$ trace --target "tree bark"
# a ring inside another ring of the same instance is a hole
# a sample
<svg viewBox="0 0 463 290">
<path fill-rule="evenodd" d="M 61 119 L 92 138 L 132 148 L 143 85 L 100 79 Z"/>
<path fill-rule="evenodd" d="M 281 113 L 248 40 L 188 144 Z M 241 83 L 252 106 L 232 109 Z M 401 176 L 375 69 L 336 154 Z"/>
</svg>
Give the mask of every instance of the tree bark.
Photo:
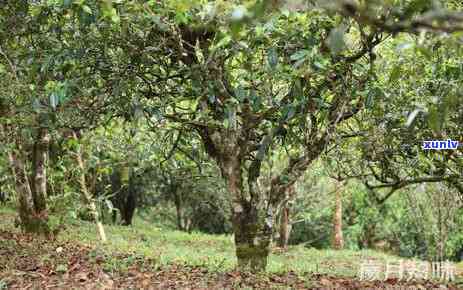
<svg viewBox="0 0 463 290">
<path fill-rule="evenodd" d="M 124 221 L 124 225 L 130 226 L 132 224 L 132 220 L 135 212 L 137 201 L 137 193 L 135 189 L 132 184 L 132 180 L 131 183 L 128 188 L 127 196 L 125 202 L 124 215 L 123 217 Z"/>
<path fill-rule="evenodd" d="M 282 208 L 280 219 L 280 226 L 279 233 L 278 246 L 285 249 L 287 248 L 291 230 L 292 226 L 290 222 L 290 208 L 286 201 Z"/>
<path fill-rule="evenodd" d="M 50 136 L 47 128 L 40 128 L 39 131 L 37 140 L 34 146 L 33 176 L 34 180 L 34 185 L 32 193 L 34 199 L 35 209 L 39 212 L 46 211 L 47 184 L 46 168 L 48 157 L 48 152 L 50 140 Z"/>
<path fill-rule="evenodd" d="M 131 175 L 131 167 L 127 164 L 123 164 L 120 169 L 120 180 L 121 186 L 117 193 L 115 197 L 117 201 L 116 204 L 119 209 L 121 215 L 122 225 L 131 225 L 133 216 L 135 210 L 136 204 L 136 196 L 133 177 Z"/>
<path fill-rule="evenodd" d="M 286 189 L 286 197 L 282 205 L 280 215 L 279 233 L 278 246 L 285 249 L 287 248 L 290 235 L 292 229 L 291 218 L 290 216 L 291 212 L 291 202 L 294 200 L 296 191 L 294 185 L 293 185 Z"/>
<path fill-rule="evenodd" d="M 19 208 L 19 215 L 21 222 L 21 227 L 24 232 L 29 233 L 41 234 L 49 236 L 50 232 L 48 224 L 48 216 L 45 208 L 40 211 L 37 210 L 34 202 L 34 198 L 27 175 L 25 166 L 22 160 L 14 153 L 8 153 L 9 162 L 15 177 L 15 186 L 18 194 Z"/>
<path fill-rule="evenodd" d="M 97 229 L 101 240 L 105 244 L 107 241 L 105 231 L 102 223 L 100 219 L 97 207 L 89 191 L 86 183 L 85 172 L 85 168 L 82 156 L 81 147 L 77 147 L 75 154 L 77 163 L 80 171 L 79 178 L 79 183 L 81 187 L 81 192 L 90 209 L 91 212 L 97 225 Z M 73 138 L 78 141 L 77 135 L 73 131 Z"/>
<path fill-rule="evenodd" d="M 19 152 L 24 152 L 18 139 L 11 143 L 15 144 L 15 148 L 7 152 L 8 161 L 10 166 L 10 169 L 14 179 L 16 189 L 18 196 L 20 225 L 23 231 L 27 233 L 41 234 L 48 236 L 50 232 L 48 224 L 48 217 L 46 209 L 46 202 L 45 198 L 37 200 L 34 197 L 34 191 L 32 190 L 30 180 L 28 176 L 25 162 L 20 156 Z M 0 136 L 8 141 L 12 141 L 9 137 L 6 126 L 0 124 Z M 41 188 L 46 187 L 46 184 L 45 165 L 43 164 L 41 175 Z M 39 134 L 39 139 L 40 141 L 43 137 L 45 145 L 47 141 L 46 134 L 43 136 Z"/>
<path fill-rule="evenodd" d="M 183 204 L 181 196 L 181 194 L 177 192 L 173 192 L 174 196 L 174 201 L 176 209 L 177 219 L 177 226 L 178 230 L 182 231 L 186 230 L 185 225 L 184 215 L 183 208 Z M 173 190 L 175 191 L 178 190 L 174 188 Z"/>
<path fill-rule="evenodd" d="M 233 217 L 233 226 L 235 237 L 236 254 L 238 262 L 238 268 L 241 270 L 256 272 L 264 271 L 267 265 L 272 236 L 273 217 L 265 217 L 261 210 L 251 203 L 245 203 L 234 208 Z"/>
<path fill-rule="evenodd" d="M 232 210 L 232 223 L 233 227 L 238 269 L 245 271 L 257 272 L 264 271 L 267 265 L 271 245 L 274 221 L 273 210 L 270 203 L 265 203 L 261 202 L 259 193 L 255 192 L 246 198 L 244 192 L 242 185 L 241 168 L 239 160 L 235 159 L 225 163 L 223 171 L 227 184 L 228 189 L 234 198 Z M 257 190 L 257 185 L 250 185 L 251 190 Z"/>
<path fill-rule="evenodd" d="M 361 241 L 362 245 L 362 249 L 363 248 L 369 249 L 374 247 L 374 243 L 376 227 L 376 224 L 370 223 L 366 225 L 363 231 L 363 236 Z"/>
<path fill-rule="evenodd" d="M 341 183 L 342 182 L 337 182 L 336 186 L 335 195 L 335 206 L 333 218 L 333 232 L 332 247 L 337 250 L 339 250 L 343 249 L 344 245 L 342 227 L 342 195 L 343 187 Z"/>
</svg>

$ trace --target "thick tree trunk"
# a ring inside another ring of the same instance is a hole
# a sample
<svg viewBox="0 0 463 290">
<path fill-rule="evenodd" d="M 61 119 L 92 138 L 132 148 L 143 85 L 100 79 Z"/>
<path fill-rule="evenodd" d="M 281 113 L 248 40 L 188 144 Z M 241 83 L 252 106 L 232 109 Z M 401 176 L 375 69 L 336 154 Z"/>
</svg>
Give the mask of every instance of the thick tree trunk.
<svg viewBox="0 0 463 290">
<path fill-rule="evenodd" d="M 27 175 L 25 166 L 22 160 L 14 153 L 9 153 L 8 156 L 9 162 L 15 177 L 15 186 L 18 194 L 19 208 L 19 215 L 21 222 L 21 228 L 27 233 L 43 234 L 48 236 L 50 232 L 48 225 L 48 218 L 45 207 L 40 212 L 36 209 L 37 207 L 34 202 L 34 198 Z"/>
<path fill-rule="evenodd" d="M 38 139 L 34 146 L 34 151 L 33 172 L 34 184 L 32 193 L 33 195 L 35 207 L 38 212 L 46 211 L 47 184 L 46 167 L 47 162 L 48 158 L 48 152 L 50 140 L 50 136 L 46 128 L 41 128 L 38 134 Z"/>
<path fill-rule="evenodd" d="M 120 178 L 121 184 L 121 188 L 116 195 L 117 203 L 119 207 L 120 213 L 121 213 L 122 225 L 131 225 L 133 216 L 136 206 L 136 195 L 133 178 L 131 175 L 131 170 L 130 166 L 126 164 L 121 167 L 120 172 L 121 176 Z"/>
<path fill-rule="evenodd" d="M 236 255 L 238 262 L 238 268 L 242 270 L 255 272 L 264 271 L 267 265 L 272 237 L 273 216 L 266 217 L 256 206 L 249 203 L 243 203 L 239 206 L 235 206 L 233 217 L 233 226 L 235 238 Z"/>
<path fill-rule="evenodd" d="M 107 240 L 103 225 L 100 219 L 97 207 L 87 187 L 85 175 L 85 168 L 80 147 L 78 147 L 75 154 L 77 163 L 80 171 L 79 177 L 79 181 L 81 188 L 81 192 L 90 209 L 91 212 L 97 225 L 97 229 L 100 236 L 101 241 L 106 244 Z M 76 141 L 77 139 L 77 135 L 73 131 L 73 136 Z"/>
<path fill-rule="evenodd" d="M 31 187 L 31 183 L 27 173 L 26 164 L 19 153 L 24 151 L 17 139 L 15 142 L 16 147 L 14 150 L 7 153 L 8 159 L 12 174 L 14 178 L 15 186 L 18 195 L 20 224 L 23 231 L 30 233 L 43 234 L 48 236 L 50 232 L 48 224 L 48 217 L 46 209 L 46 197 L 41 195 L 46 189 L 46 181 L 45 162 L 38 162 L 39 164 L 33 168 L 34 172 L 33 179 L 38 175 L 37 182 L 39 185 L 39 195 Z M 39 132 L 38 139 L 36 143 L 40 145 L 39 151 L 42 157 L 47 154 L 49 138 L 47 131 L 44 129 Z M 9 137 L 6 127 L 0 124 L 0 137 L 8 141 L 12 141 Z"/>
<path fill-rule="evenodd" d="M 271 206 L 260 201 L 261 196 L 257 191 L 249 194 L 246 198 L 242 187 L 241 170 L 238 162 L 236 161 L 228 163 L 224 170 L 227 182 L 228 189 L 234 198 L 232 210 L 232 219 L 238 268 L 243 271 L 247 271 L 256 272 L 265 271 L 269 256 L 272 238 L 274 221 L 273 210 Z M 250 191 L 257 190 L 257 185 L 250 185 Z"/>
<path fill-rule="evenodd" d="M 130 226 L 132 224 L 132 220 L 135 212 L 136 206 L 137 201 L 136 200 L 137 198 L 136 193 L 133 187 L 129 186 L 128 190 L 128 194 L 125 201 L 124 215 L 123 217 L 124 221 L 124 225 Z"/>
<path fill-rule="evenodd" d="M 335 196 L 335 206 L 333 218 L 333 233 L 332 246 L 334 249 L 339 250 L 343 249 L 344 245 L 342 227 L 342 195 L 343 187 L 342 185 L 339 181 L 336 185 Z"/>
</svg>

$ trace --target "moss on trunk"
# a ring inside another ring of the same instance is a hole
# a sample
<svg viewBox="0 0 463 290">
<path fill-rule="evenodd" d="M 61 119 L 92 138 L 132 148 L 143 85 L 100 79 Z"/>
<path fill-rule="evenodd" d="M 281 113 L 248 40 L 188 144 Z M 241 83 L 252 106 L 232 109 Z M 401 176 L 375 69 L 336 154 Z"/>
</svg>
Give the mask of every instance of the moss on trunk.
<svg viewBox="0 0 463 290">
<path fill-rule="evenodd" d="M 245 271 L 258 272 L 265 271 L 268 262 L 268 258 L 270 251 L 270 243 L 262 243 L 257 245 L 251 244 L 236 244 L 236 254 L 238 262 L 238 268 Z"/>
<path fill-rule="evenodd" d="M 267 264 L 272 238 L 273 216 L 267 214 L 266 212 L 255 205 L 250 203 L 243 203 L 239 210 L 234 210 L 233 224 L 234 228 L 236 253 L 238 263 L 238 267 L 240 270 L 256 272 L 265 271 Z"/>
</svg>

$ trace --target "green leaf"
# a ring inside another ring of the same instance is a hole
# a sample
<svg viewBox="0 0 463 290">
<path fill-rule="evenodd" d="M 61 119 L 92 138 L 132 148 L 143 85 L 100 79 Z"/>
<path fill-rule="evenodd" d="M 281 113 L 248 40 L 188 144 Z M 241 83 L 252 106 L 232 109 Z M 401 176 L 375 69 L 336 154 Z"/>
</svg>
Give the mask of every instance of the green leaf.
<svg viewBox="0 0 463 290">
<path fill-rule="evenodd" d="M 231 34 L 234 39 L 238 38 L 243 26 L 243 22 L 239 21 L 241 22 L 232 22 L 230 25 Z"/>
<path fill-rule="evenodd" d="M 301 97 L 303 94 L 303 89 L 302 84 L 300 79 L 296 79 L 294 82 L 290 92 L 291 96 L 297 99 Z"/>
<path fill-rule="evenodd" d="M 293 67 L 295 68 L 295 69 L 300 67 L 305 61 L 305 58 L 302 58 L 300 59 L 294 63 Z"/>
<path fill-rule="evenodd" d="M 213 48 L 212 50 L 215 50 L 222 47 L 226 46 L 231 42 L 232 38 L 230 35 L 227 35 L 225 36 L 221 39 L 220 40 Z"/>
<path fill-rule="evenodd" d="M 308 55 L 309 51 L 307 50 L 300 50 L 290 56 L 290 60 L 295 61 L 303 59 Z"/>
<path fill-rule="evenodd" d="M 77 148 L 79 145 L 78 141 L 76 139 L 70 138 L 72 139 L 68 139 L 67 144 L 68 147 L 71 148 Z"/>
<path fill-rule="evenodd" d="M 261 1 L 257 1 L 257 3 L 253 6 L 251 10 L 256 18 L 258 18 L 263 17 L 265 13 L 266 1 L 262 1 L 262 0 Z"/>
<path fill-rule="evenodd" d="M 445 68 L 445 73 L 448 78 L 453 78 L 458 79 L 460 75 L 461 70 L 459 69 L 461 68 L 455 65 L 447 65 Z"/>
<path fill-rule="evenodd" d="M 429 109 L 428 118 L 428 124 L 431 129 L 436 132 L 440 131 L 442 127 L 442 124 L 439 112 L 439 110 L 435 107 L 434 106 Z"/>
<path fill-rule="evenodd" d="M 190 0 L 176 0 L 174 1 L 169 1 L 171 6 L 177 11 L 181 12 L 182 13 L 186 12 L 192 8 L 194 6 L 195 2 Z"/>
<path fill-rule="evenodd" d="M 420 52 L 427 60 L 431 60 L 433 56 L 433 54 L 428 47 L 422 46 L 417 46 L 416 48 L 418 52 Z"/>
<path fill-rule="evenodd" d="M 41 110 L 42 106 L 40 103 L 40 101 L 36 98 L 35 98 L 32 104 L 33 111 L 34 109 L 37 113 L 38 112 Z"/>
<path fill-rule="evenodd" d="M 328 45 L 331 50 L 332 54 L 338 54 L 343 51 L 345 47 L 345 43 L 344 38 L 345 28 L 343 27 L 337 27 L 339 28 L 332 29 L 328 37 Z"/>
<path fill-rule="evenodd" d="M 389 79 L 389 83 L 392 83 L 398 80 L 402 72 L 401 70 L 401 66 L 397 64 L 398 65 L 395 65 L 390 74 Z"/>
<path fill-rule="evenodd" d="M 263 160 L 272 140 L 273 136 L 270 134 L 264 137 L 260 146 L 258 152 L 256 156 L 256 159 L 261 160 Z"/>
<path fill-rule="evenodd" d="M 262 105 L 262 101 L 261 97 L 257 95 L 253 92 L 251 92 L 249 96 L 251 100 L 252 104 L 253 111 L 257 111 L 256 112 L 260 110 Z"/>
<path fill-rule="evenodd" d="M 326 69 L 326 61 L 322 60 L 324 59 L 318 59 L 320 60 L 316 60 L 311 63 L 313 68 L 317 70 L 322 70 Z"/>
<path fill-rule="evenodd" d="M 420 109 L 416 109 L 411 113 L 410 113 L 407 119 L 405 126 L 408 127 L 409 127 L 414 124 L 414 121 L 418 115 L 422 110 Z"/>
<path fill-rule="evenodd" d="M 53 109 L 57 109 L 56 108 L 59 102 L 59 96 L 57 94 L 53 93 L 51 95 L 50 93 L 49 99 L 50 105 Z"/>
<path fill-rule="evenodd" d="M 73 219 L 77 219 L 78 217 L 77 212 L 74 210 L 72 210 L 68 212 L 69 216 Z"/>
<path fill-rule="evenodd" d="M 288 175 L 284 174 L 283 176 L 282 174 L 280 178 L 282 182 L 286 184 L 287 183 L 291 180 L 290 179 Z"/>
<path fill-rule="evenodd" d="M 82 10 L 86 12 L 88 14 L 92 15 L 93 13 L 91 8 L 87 5 L 82 5 Z"/>
<path fill-rule="evenodd" d="M 73 0 L 64 0 L 63 3 L 63 7 L 66 8 L 72 7 L 71 6 L 73 2 Z"/>
<path fill-rule="evenodd" d="M 287 106 L 287 107 L 285 111 L 285 115 L 284 120 L 287 121 L 289 120 L 295 115 L 296 111 L 296 107 L 294 105 L 291 105 Z"/>
<path fill-rule="evenodd" d="M 454 93 L 450 93 L 445 97 L 444 101 L 447 107 L 452 108 L 457 108 L 460 103 L 461 93 L 462 92 L 458 92 Z"/>
<path fill-rule="evenodd" d="M 111 20 L 115 23 L 119 23 L 120 22 L 120 18 L 115 9 L 114 7 L 112 10 L 112 12 L 113 12 L 111 16 Z"/>
<path fill-rule="evenodd" d="M 45 60 L 42 64 L 41 69 L 40 67 L 40 72 L 44 72 L 47 71 L 53 62 L 54 59 L 53 56 L 49 55 L 50 56 L 47 56 Z"/>
<path fill-rule="evenodd" d="M 268 51 L 268 60 L 269 66 L 273 69 L 277 66 L 278 62 L 278 56 L 277 52 L 275 48 L 270 48 Z"/>
<path fill-rule="evenodd" d="M 426 10 L 431 7 L 431 3 L 433 3 L 432 1 L 426 0 L 411 0 L 407 8 L 406 6 L 404 10 L 404 15 L 408 17 L 416 13 L 424 12 Z"/>
<path fill-rule="evenodd" d="M 374 87 L 368 92 L 366 102 L 365 104 L 366 108 L 372 108 L 375 99 L 379 99 L 384 98 L 385 95 L 381 88 L 377 87 Z"/>
</svg>

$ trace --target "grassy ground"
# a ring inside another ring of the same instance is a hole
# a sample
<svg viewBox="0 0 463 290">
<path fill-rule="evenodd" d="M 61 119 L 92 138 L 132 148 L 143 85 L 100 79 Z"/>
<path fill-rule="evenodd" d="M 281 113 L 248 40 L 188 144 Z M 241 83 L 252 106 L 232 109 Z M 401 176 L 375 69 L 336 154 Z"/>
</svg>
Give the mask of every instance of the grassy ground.
<svg viewBox="0 0 463 290">
<path fill-rule="evenodd" d="M 136 272 L 135 277 L 141 273 L 148 275 L 161 275 L 157 280 L 166 279 L 170 281 L 189 279 L 201 281 L 207 289 L 221 284 L 221 288 L 236 288 L 233 283 L 237 278 L 233 268 L 235 264 L 234 249 L 231 236 L 208 235 L 201 233 L 186 233 L 162 228 L 137 217 L 132 227 L 116 226 L 105 226 L 109 242 L 103 246 L 99 242 L 94 224 L 82 221 L 75 221 L 67 226 L 53 242 L 41 242 L 37 245 L 22 236 L 13 226 L 14 211 L 7 209 L 0 209 L 0 228 L 3 232 L 3 241 L 0 235 L 0 256 L 3 249 L 3 276 L 10 284 L 12 272 L 4 272 L 16 269 L 40 268 L 43 276 L 71 273 L 76 263 L 87 270 L 78 272 L 92 273 L 99 270 L 99 278 L 109 275 L 111 281 L 118 277 L 127 283 L 127 273 Z M 295 283 L 296 288 L 319 289 L 314 286 L 324 280 L 350 285 L 347 289 L 362 289 L 352 285 L 353 280 L 358 282 L 357 276 L 361 262 L 367 259 L 376 260 L 385 265 L 387 261 L 398 260 L 399 258 L 372 251 L 342 251 L 307 249 L 303 246 L 292 246 L 286 251 L 276 248 L 272 253 L 269 260 L 268 273 L 255 279 L 261 282 L 281 284 Z M 192 284 L 190 288 L 199 289 L 201 284 Z M 23 257 L 35 255 L 34 260 L 28 260 Z M 23 249 L 16 251 L 13 255 L 12 248 Z M 69 261 L 83 259 L 85 260 L 73 263 Z M 198 276 L 190 277 L 190 274 L 197 272 Z M 25 263 L 29 266 L 17 266 Z M 398 283 L 394 279 L 391 284 Z M 15 257 L 7 258 L 8 254 Z M 254 282 L 250 283 L 251 289 Z M 2 285 L 0 279 L 0 290 Z M 97 269 L 93 265 L 98 265 Z"/>
<path fill-rule="evenodd" d="M 116 226 L 105 226 L 110 243 L 101 247 L 110 251 L 117 251 L 127 253 L 135 253 L 154 259 L 159 266 L 174 263 L 205 267 L 213 271 L 231 271 L 236 263 L 232 236 L 218 235 L 210 235 L 196 232 L 188 233 L 156 227 L 140 218 L 136 218 L 132 227 Z M 368 258 L 378 260 L 395 259 L 382 253 L 371 251 L 364 251 L 360 252 L 345 250 L 341 251 L 309 249 L 302 246 L 291 246 L 286 252 L 275 248 L 269 259 L 268 271 L 278 273 L 292 271 L 299 273 L 314 273 L 347 276 L 355 276 L 361 261 Z M 86 222 L 79 222 L 78 226 L 70 227 L 59 235 L 58 240 L 63 241 L 80 241 L 85 244 L 90 245 L 99 244 L 94 224 Z"/>
</svg>

